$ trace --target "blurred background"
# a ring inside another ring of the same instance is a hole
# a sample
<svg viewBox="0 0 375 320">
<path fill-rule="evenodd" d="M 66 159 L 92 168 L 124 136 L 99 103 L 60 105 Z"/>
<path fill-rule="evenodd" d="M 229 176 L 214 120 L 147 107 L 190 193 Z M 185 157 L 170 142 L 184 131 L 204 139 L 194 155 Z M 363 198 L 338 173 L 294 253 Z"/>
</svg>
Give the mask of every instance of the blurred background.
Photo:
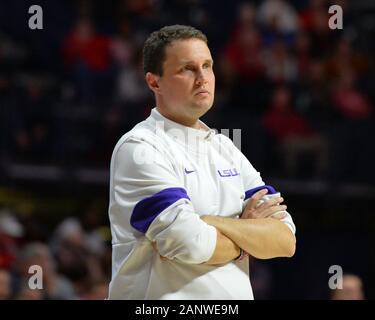
<svg viewBox="0 0 375 320">
<path fill-rule="evenodd" d="M 110 157 L 117 140 L 138 122 L 146 118 L 154 105 L 153 96 L 146 86 L 142 70 L 142 45 L 149 33 L 167 24 L 188 24 L 205 31 L 215 61 L 216 91 L 214 107 L 203 119 L 209 126 L 218 129 L 242 129 L 241 149 L 266 181 L 282 192 L 297 226 L 297 251 L 294 259 L 252 260 L 251 273 L 255 299 L 327 299 L 358 298 L 375 299 L 375 152 L 374 148 L 375 60 L 375 2 L 371 0 L 342 1 L 308 0 L 221 1 L 195 0 L 40 0 L 32 2 L 26 0 L 0 1 L 0 299 L 104 299 L 111 273 L 111 238 L 107 213 L 108 206 Z M 335 293 L 328 288 L 329 267 L 338 264 L 346 274 L 345 289 Z M 28 286 L 28 267 L 34 264 L 43 266 L 44 290 L 30 290 Z M 328 29 L 329 8 L 334 3 L 343 8 L 343 30 Z M 30 30 L 28 8 L 35 3 L 43 8 L 43 30 Z"/>
</svg>

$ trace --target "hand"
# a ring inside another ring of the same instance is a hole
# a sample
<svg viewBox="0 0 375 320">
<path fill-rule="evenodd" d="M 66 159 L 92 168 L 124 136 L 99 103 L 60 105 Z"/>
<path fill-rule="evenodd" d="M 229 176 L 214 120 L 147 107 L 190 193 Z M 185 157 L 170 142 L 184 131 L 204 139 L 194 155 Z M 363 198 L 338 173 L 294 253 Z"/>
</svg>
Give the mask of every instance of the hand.
<svg viewBox="0 0 375 320">
<path fill-rule="evenodd" d="M 287 205 L 279 205 L 285 200 L 281 197 L 276 197 L 265 201 L 259 205 L 259 201 L 267 194 L 268 190 L 266 189 L 262 189 L 254 194 L 250 199 L 245 208 L 240 218 L 243 219 L 255 219 L 266 218 L 270 217 L 281 220 L 286 217 L 286 213 Z"/>
<path fill-rule="evenodd" d="M 159 251 L 158 251 L 156 242 L 155 241 L 151 243 L 153 248 L 159 255 L 161 260 L 164 261 L 168 260 L 168 258 L 163 256 L 159 254 Z"/>
</svg>

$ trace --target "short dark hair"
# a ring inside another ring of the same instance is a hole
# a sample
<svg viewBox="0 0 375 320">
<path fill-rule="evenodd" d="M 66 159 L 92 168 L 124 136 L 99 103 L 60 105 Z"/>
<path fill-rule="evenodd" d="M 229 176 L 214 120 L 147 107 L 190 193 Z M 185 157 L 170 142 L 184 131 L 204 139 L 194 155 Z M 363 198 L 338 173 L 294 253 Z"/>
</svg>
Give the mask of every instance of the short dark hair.
<svg viewBox="0 0 375 320">
<path fill-rule="evenodd" d="M 174 41 L 179 40 L 195 39 L 199 39 L 207 43 L 207 38 L 205 34 L 199 30 L 191 26 L 181 25 L 172 25 L 170 26 L 166 26 L 157 31 L 151 33 L 145 42 L 143 49 L 143 65 L 144 73 L 150 72 L 162 76 L 163 74 L 163 64 L 165 60 L 165 48 L 169 45 Z"/>
</svg>

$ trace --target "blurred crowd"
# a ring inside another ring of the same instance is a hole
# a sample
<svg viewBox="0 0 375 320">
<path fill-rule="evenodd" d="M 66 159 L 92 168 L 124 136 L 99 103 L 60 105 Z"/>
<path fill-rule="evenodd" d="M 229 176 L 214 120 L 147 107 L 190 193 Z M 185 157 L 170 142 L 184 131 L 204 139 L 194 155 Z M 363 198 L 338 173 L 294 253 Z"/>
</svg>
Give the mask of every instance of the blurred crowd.
<svg viewBox="0 0 375 320">
<path fill-rule="evenodd" d="M 371 138 L 375 134 L 374 117 L 375 95 L 374 58 L 375 10 L 366 1 L 324 0 L 287 1 L 283 0 L 245 1 L 236 0 L 219 2 L 200 0 L 80 0 L 74 1 L 52 0 L 41 2 L 44 13 L 44 30 L 27 29 L 27 1 L 15 0 L 11 2 L 0 0 L 0 176 L 6 172 L 8 163 L 55 164 L 67 167 L 96 167 L 108 169 L 112 150 L 118 139 L 138 122 L 147 117 L 154 106 L 153 96 L 146 86 L 142 69 L 142 45 L 149 33 L 167 24 L 191 24 L 206 33 L 215 63 L 216 89 L 214 108 L 204 119 L 212 128 L 242 129 L 241 149 L 264 177 L 281 177 L 304 179 L 322 179 L 327 181 L 373 183 L 375 154 Z M 42 223 L 37 225 L 44 230 L 35 231 L 36 224 L 27 219 L 18 217 L 4 208 L 0 216 L 0 299 L 101 299 L 105 298 L 110 272 L 110 237 L 106 221 L 101 221 L 90 208 L 82 218 L 68 217 L 51 230 Z M 42 265 L 45 290 L 30 290 L 28 286 L 28 265 Z M 343 9 L 343 30 L 331 30 L 328 26 L 330 4 L 340 5 Z M 260 289 L 266 285 L 254 279 Z"/>
<path fill-rule="evenodd" d="M 331 30 L 328 26 L 330 0 L 293 1 L 277 0 L 253 1 L 233 1 L 229 4 L 218 5 L 202 0 L 152 1 L 148 0 L 96 1 L 54 1 L 50 2 L 44 12 L 44 31 L 29 31 L 23 23 L 8 23 L 5 15 L 0 31 L 0 101 L 2 106 L 1 149 L 3 158 L 26 162 L 107 167 L 114 144 L 122 134 L 148 115 L 154 104 L 152 93 L 146 86 L 142 70 L 142 45 L 148 34 L 164 25 L 176 23 L 193 25 L 207 34 L 214 59 L 217 83 L 215 109 L 207 116 L 208 124 L 216 128 L 242 128 L 242 150 L 266 176 L 275 175 L 299 178 L 324 178 L 338 180 L 368 182 L 375 177 L 366 170 L 374 159 L 374 151 L 366 141 L 374 131 L 373 119 L 374 103 L 374 44 L 369 40 L 375 28 L 364 20 L 365 7 L 350 7 L 354 2 L 339 0 L 333 2 L 343 8 L 343 30 Z M 22 10 L 14 4 L 13 10 Z"/>
<path fill-rule="evenodd" d="M 48 225 L 39 222 L 36 218 L 19 215 L 5 208 L 0 210 L 0 299 L 33 300 L 67 300 L 97 300 L 106 298 L 111 274 L 111 243 L 110 232 L 107 226 L 101 221 L 97 211 L 94 207 L 90 207 L 80 218 L 74 217 L 67 217 L 56 226 L 53 230 L 49 230 Z M 37 274 L 33 266 L 41 267 L 40 280 L 35 279 Z"/>
</svg>

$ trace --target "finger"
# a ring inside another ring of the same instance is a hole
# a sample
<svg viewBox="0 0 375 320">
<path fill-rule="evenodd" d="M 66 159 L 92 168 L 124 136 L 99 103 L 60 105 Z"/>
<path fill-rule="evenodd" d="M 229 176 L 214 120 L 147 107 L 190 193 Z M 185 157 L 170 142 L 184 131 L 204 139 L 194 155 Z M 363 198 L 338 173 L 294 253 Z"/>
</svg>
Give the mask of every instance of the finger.
<svg viewBox="0 0 375 320">
<path fill-rule="evenodd" d="M 169 260 L 168 259 L 168 258 L 164 256 L 160 255 L 160 259 L 163 261 Z"/>
<path fill-rule="evenodd" d="M 261 211 L 272 206 L 281 204 L 284 200 L 282 197 L 276 197 L 271 199 L 270 199 L 263 202 L 257 209 Z"/>
<path fill-rule="evenodd" d="M 249 210 L 244 210 L 240 217 L 240 219 L 247 219 L 251 217 L 251 213 L 254 211 L 252 211 L 248 209 Z"/>
<path fill-rule="evenodd" d="M 251 209 L 255 208 L 257 203 L 262 197 L 268 193 L 268 189 L 264 188 L 266 189 L 262 189 L 253 194 L 253 195 L 250 199 L 246 207 L 247 208 L 249 207 Z"/>
<path fill-rule="evenodd" d="M 279 211 L 281 212 L 278 212 L 270 216 L 270 217 L 275 219 L 280 220 L 284 219 L 287 215 L 288 214 L 284 211 Z"/>
<path fill-rule="evenodd" d="M 286 205 L 275 205 L 271 207 L 270 207 L 265 210 L 261 212 L 260 217 L 262 218 L 266 218 L 271 216 L 276 213 L 280 211 L 284 211 L 288 208 L 287 207 Z"/>
</svg>

